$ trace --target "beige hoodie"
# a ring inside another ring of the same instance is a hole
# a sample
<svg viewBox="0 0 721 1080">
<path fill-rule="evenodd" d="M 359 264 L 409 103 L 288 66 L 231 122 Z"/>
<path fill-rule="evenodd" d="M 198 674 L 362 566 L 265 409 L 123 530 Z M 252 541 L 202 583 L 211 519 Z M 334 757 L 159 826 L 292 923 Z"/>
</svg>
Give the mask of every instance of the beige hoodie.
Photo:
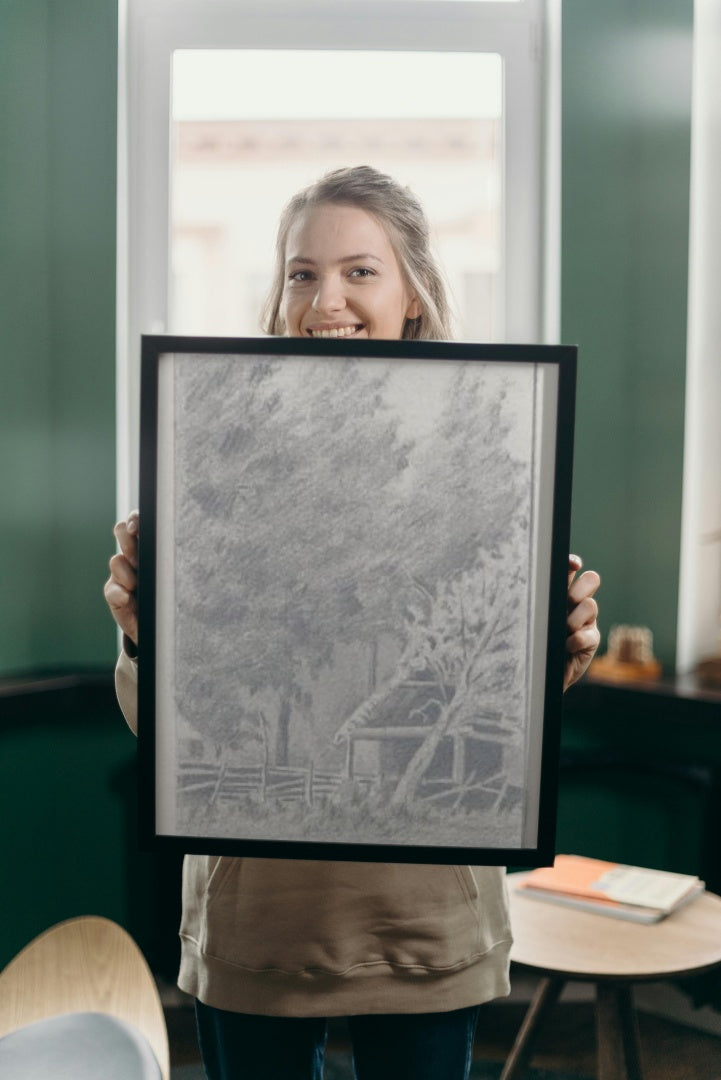
<svg viewBox="0 0 721 1080">
<path fill-rule="evenodd" d="M 205 1003 L 226 1010 L 278 1016 L 332 1016 L 377 1013 L 413 1013 L 455 1010 L 509 993 L 508 969 L 511 940 L 504 869 L 496 867 L 331 862 L 188 855 L 184 859 L 179 987 Z M 130 728 L 137 730 L 137 664 L 122 652 L 115 674 L 119 702 Z"/>
</svg>

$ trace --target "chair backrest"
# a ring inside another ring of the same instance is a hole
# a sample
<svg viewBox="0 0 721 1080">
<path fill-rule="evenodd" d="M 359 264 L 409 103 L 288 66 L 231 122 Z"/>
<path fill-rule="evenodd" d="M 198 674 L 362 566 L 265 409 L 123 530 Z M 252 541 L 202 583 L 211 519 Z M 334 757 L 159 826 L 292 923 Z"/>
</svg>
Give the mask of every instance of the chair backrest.
<svg viewBox="0 0 721 1080">
<path fill-rule="evenodd" d="M 71 1013 L 94 1012 L 113 1016 L 135 1027 L 145 1036 L 157 1059 L 164 1080 L 169 1080 L 170 1069 L 167 1030 L 162 1006 L 154 979 L 139 948 L 127 932 L 111 920 L 95 916 L 84 916 L 54 925 L 27 945 L 0 974 L 0 1037 L 36 1021 Z"/>
</svg>

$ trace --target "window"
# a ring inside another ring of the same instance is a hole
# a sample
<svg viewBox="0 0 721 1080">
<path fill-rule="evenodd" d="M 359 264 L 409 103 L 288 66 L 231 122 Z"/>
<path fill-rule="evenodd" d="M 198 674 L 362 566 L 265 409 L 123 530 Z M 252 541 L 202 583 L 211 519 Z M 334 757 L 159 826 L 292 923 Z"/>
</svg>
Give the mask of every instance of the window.
<svg viewBox="0 0 721 1080">
<path fill-rule="evenodd" d="M 553 1 L 501 0 L 367 0 L 361 5 L 343 0 L 307 0 L 301 5 L 278 0 L 126 0 L 120 6 L 118 346 L 118 501 L 121 514 L 136 502 L 139 343 L 142 332 L 258 334 L 258 315 L 268 286 L 275 226 L 281 207 L 297 189 L 333 167 L 364 162 L 386 170 L 418 192 L 431 219 L 436 251 L 447 273 L 458 318 L 458 336 L 467 339 L 524 341 L 556 339 L 555 274 L 547 272 L 557 247 L 553 228 L 544 230 L 544 177 L 553 158 L 544 155 L 542 132 L 548 134 L 548 80 L 544 59 L 550 50 Z"/>
<path fill-rule="evenodd" d="M 293 50 L 182 50 L 173 56 L 172 83 L 173 136 L 171 154 L 169 328 L 173 333 L 258 334 L 259 314 L 272 272 L 275 226 L 289 196 L 330 168 L 369 162 L 411 187 L 421 199 L 431 222 L 437 254 L 446 272 L 457 312 L 457 337 L 493 341 L 502 337 L 502 120 L 503 76 L 501 58 L 496 54 Z M 258 103 L 258 85 L 268 88 Z"/>
</svg>

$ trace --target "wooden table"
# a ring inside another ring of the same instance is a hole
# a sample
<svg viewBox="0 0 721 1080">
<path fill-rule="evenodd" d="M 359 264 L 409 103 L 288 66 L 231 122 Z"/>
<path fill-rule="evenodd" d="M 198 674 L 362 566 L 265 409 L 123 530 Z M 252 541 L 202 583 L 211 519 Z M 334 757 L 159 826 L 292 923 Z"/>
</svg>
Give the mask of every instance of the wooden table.
<svg viewBox="0 0 721 1080">
<path fill-rule="evenodd" d="M 599 1080 L 642 1080 L 636 1019 L 633 1008 L 632 984 L 695 975 L 721 966 L 721 898 L 708 891 L 657 924 L 642 924 L 581 911 L 526 897 L 515 888 L 525 874 L 508 874 L 514 944 L 510 959 L 542 976 L 503 1071 L 500 1080 L 519 1080 L 531 1058 L 535 1038 L 542 1022 L 552 1008 L 567 981 L 594 982 L 596 989 L 596 1020 Z"/>
</svg>

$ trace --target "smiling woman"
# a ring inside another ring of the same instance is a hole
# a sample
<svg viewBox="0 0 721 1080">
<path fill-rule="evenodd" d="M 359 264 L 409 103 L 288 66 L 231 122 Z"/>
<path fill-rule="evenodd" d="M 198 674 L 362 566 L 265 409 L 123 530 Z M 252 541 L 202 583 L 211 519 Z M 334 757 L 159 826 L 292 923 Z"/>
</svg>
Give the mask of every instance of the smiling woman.
<svg viewBox="0 0 721 1080">
<path fill-rule="evenodd" d="M 181 497 L 182 479 L 192 474 L 175 448 L 172 485 L 162 479 L 155 485 L 183 507 L 184 529 L 172 532 L 173 551 L 191 567 L 198 552 L 203 603 L 171 604 L 182 612 L 183 633 L 169 635 L 173 670 L 182 674 L 191 706 L 180 706 L 171 686 L 150 699 L 200 728 L 248 714 L 264 759 L 286 770 L 294 760 L 295 701 L 318 721 L 324 710 L 299 684 L 295 672 L 329 667 L 336 643 L 362 645 L 364 690 L 357 696 L 342 664 L 332 675 L 343 697 L 348 745 L 369 700 L 375 710 L 384 677 L 392 694 L 410 679 L 414 696 L 433 679 L 433 721 L 410 756 L 394 755 L 397 771 L 389 793 L 376 766 L 384 830 L 395 807 L 412 820 L 417 792 L 442 743 L 478 707 L 467 692 L 481 678 L 486 701 L 494 685 L 489 657 L 505 657 L 497 674 L 504 713 L 514 714 L 525 691 L 526 645 L 508 665 L 504 637 L 525 608 L 513 598 L 528 564 L 514 542 L 530 493 L 529 481 L 509 500 L 518 473 L 515 456 L 488 436 L 501 426 L 486 383 L 473 395 L 456 380 L 448 384 L 450 402 L 470 407 L 470 425 L 459 425 L 444 409 L 440 437 L 425 448 L 433 470 L 426 482 L 408 483 L 409 457 L 419 438 L 400 442 L 401 427 L 382 399 L 384 383 L 368 360 L 352 379 L 349 365 L 308 372 L 285 403 L 267 363 L 245 373 L 253 392 L 239 405 L 221 378 L 212 381 L 221 406 L 195 412 L 202 444 L 226 446 L 234 493 L 252 488 L 259 503 L 230 522 L 234 545 L 250 520 L 267 530 L 251 546 L 272 556 L 262 571 L 253 554 L 250 573 L 233 554 L 233 580 L 242 590 L 235 599 L 221 586 L 222 610 L 253 610 L 236 645 L 211 598 L 209 552 L 219 552 L 208 529 L 217 518 L 216 461 L 211 457 L 213 479 Z M 188 855 L 184 865 L 180 986 L 195 999 L 200 1043 L 208 1076 L 239 1074 L 258 1080 L 295 1075 L 320 1078 L 328 1016 L 349 1016 L 358 1080 L 449 1080 L 468 1076 L 479 1004 L 507 993 L 510 938 L 503 873 L 496 864 L 476 867 L 355 862 L 336 860 L 256 857 L 257 846 L 249 857 Z M 373 168 L 336 169 L 292 198 L 281 220 L 268 328 L 275 335 L 440 338 L 447 313 L 442 280 L 430 251 L 424 210 L 410 190 Z M 594 594 L 600 581 L 573 556 L 568 565 L 568 605 L 564 688 L 582 675 L 598 645 Z M 137 566 L 157 564 L 138 553 L 138 517 L 115 527 L 122 554 L 112 557 L 105 594 L 119 627 L 137 638 Z M 491 500 L 469 497 L 462 504 L 481 516 L 449 560 L 431 525 L 454 519 L 445 497 L 456 492 L 458 454 L 466 462 L 470 445 L 478 445 L 483 468 L 460 470 L 469 483 L 493 477 Z M 379 675 L 376 641 L 393 633 L 377 602 L 401 579 L 412 589 L 413 603 L 397 602 L 405 625 L 386 671 Z M 133 649 L 119 659 L 117 689 L 128 722 L 137 729 L 137 677 L 146 660 Z M 504 586 L 486 589 L 488 566 L 502 549 L 509 565 Z M 209 398 L 175 386 L 172 423 L 178 426 L 190 403 Z M 410 501 L 408 515 L 388 510 L 380 492 L 383 484 Z M 355 533 L 367 537 L 372 566 L 361 583 Z M 252 589 L 267 593 L 270 582 L 272 619 L 264 621 Z M 464 628 L 460 650 L 446 647 L 448 620 Z M 338 807 L 356 806 L 344 781 L 352 779 L 351 750 Z M 404 833 L 392 822 L 387 857 L 395 857 Z M 515 766 L 505 761 L 503 797 L 517 784 Z M 212 660 L 195 667 L 200 639 L 211 643 Z M 527 461 L 535 460 L 535 426 L 526 422 Z M 307 608 L 313 579 L 330 600 Z M 324 445 L 319 437 L 330 421 L 344 438 Z M 392 705 L 392 727 L 402 726 L 408 702 Z M 288 416 L 295 416 L 289 453 L 282 452 Z M 396 553 L 401 565 L 378 564 L 377 551 Z M 308 521 L 320 521 L 326 549 L 314 539 Z M 246 696 L 237 671 L 254 671 Z M 222 410 L 229 410 L 233 436 L 222 432 Z M 157 639 L 141 615 L 141 641 Z M 354 639 L 346 636 L 363 614 L 366 625 Z M 375 656 L 370 697 L 367 646 Z M 186 443 L 192 461 L 209 458 Z M 335 466 L 345 456 L 353 466 L 348 474 Z M 273 355 L 279 346 L 266 339 L 263 352 Z M 192 357 L 190 375 L 206 374 Z M 231 664 L 220 657 L 231 640 Z M 174 757 L 162 748 L 155 762 Z M 198 522 L 189 526 L 191 504 Z"/>
<path fill-rule="evenodd" d="M 300 336 L 426 339 L 447 339 L 452 336 L 448 305 L 441 274 L 431 254 L 429 232 L 424 212 L 416 196 L 391 178 L 367 166 L 334 170 L 295 196 L 284 209 L 278 232 L 274 281 L 266 307 L 264 327 L 268 333 Z"/>
</svg>

